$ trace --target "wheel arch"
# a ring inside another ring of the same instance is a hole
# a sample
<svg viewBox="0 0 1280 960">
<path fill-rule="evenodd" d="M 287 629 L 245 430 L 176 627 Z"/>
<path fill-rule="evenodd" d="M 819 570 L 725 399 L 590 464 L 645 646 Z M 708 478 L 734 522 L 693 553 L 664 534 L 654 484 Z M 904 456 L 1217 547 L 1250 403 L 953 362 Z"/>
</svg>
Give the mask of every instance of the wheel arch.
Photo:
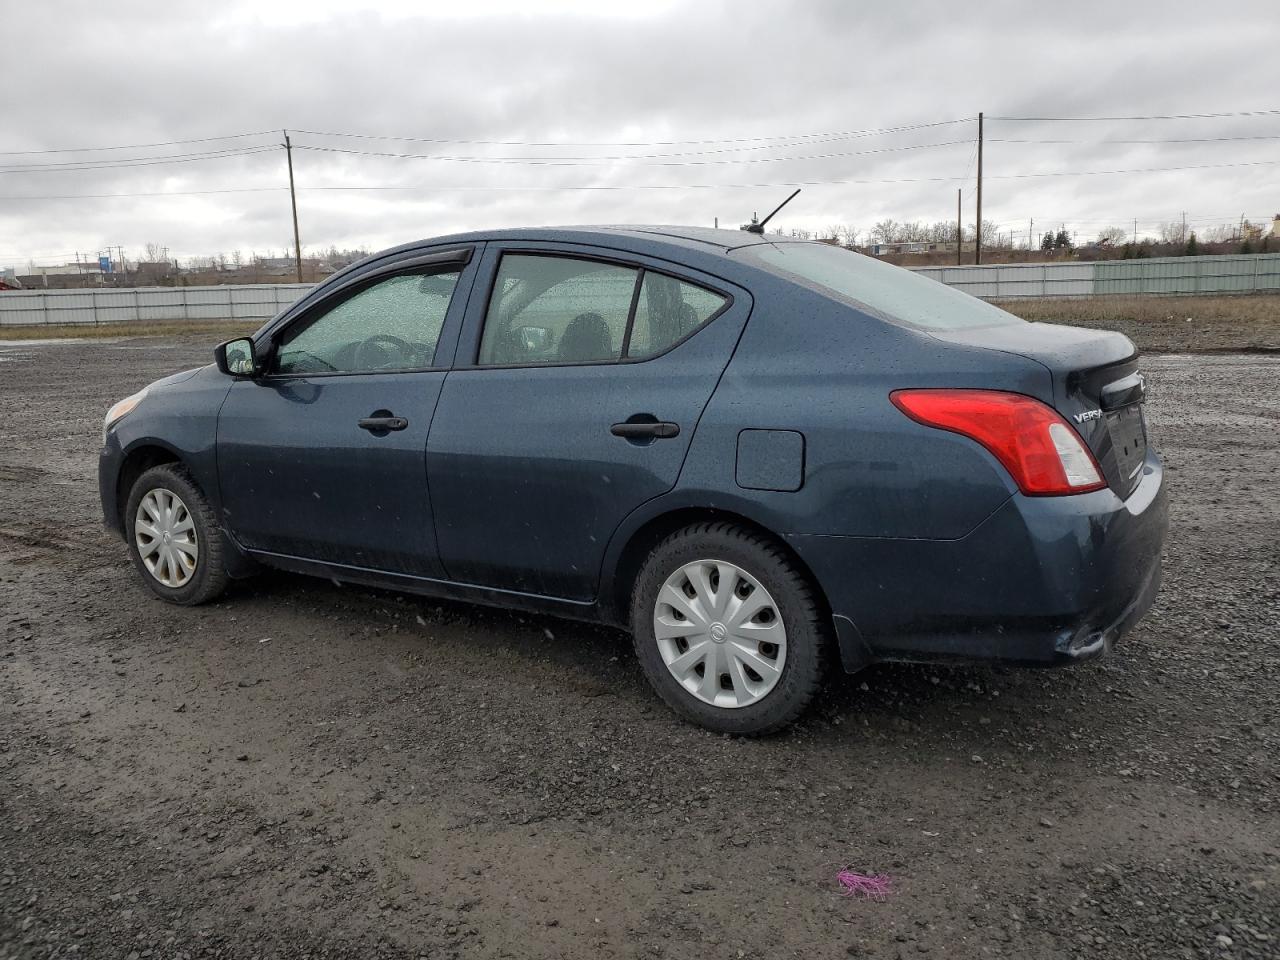
<svg viewBox="0 0 1280 960">
<path fill-rule="evenodd" d="M 128 539 L 125 514 L 129 498 L 135 483 L 146 471 L 158 466 L 174 463 L 184 468 L 191 483 L 211 502 L 216 513 L 218 509 L 213 490 L 208 489 L 208 478 L 202 478 L 194 467 L 190 457 L 167 443 L 151 438 L 143 438 L 125 448 L 116 476 L 115 509 L 121 535 Z M 219 525 L 225 544 L 222 554 L 222 566 L 232 578 L 239 579 L 253 575 L 260 570 L 259 564 L 247 555 L 224 525 Z"/>
<path fill-rule="evenodd" d="M 176 450 L 158 441 L 144 440 L 132 446 L 125 452 L 117 472 L 116 493 L 116 514 L 123 531 L 124 527 L 124 515 L 130 494 L 135 483 L 148 469 L 168 463 L 177 463 L 186 465 L 182 457 Z"/>
<path fill-rule="evenodd" d="M 638 521 L 633 520 L 629 530 L 618 535 L 606 558 L 606 568 L 600 593 L 602 613 L 607 621 L 628 628 L 632 588 L 644 559 L 663 539 L 680 529 L 697 523 L 718 522 L 733 523 L 769 541 L 780 550 L 808 582 L 824 615 L 830 620 L 831 609 L 821 583 L 811 568 L 783 537 L 763 523 L 742 512 L 729 508 L 694 506 L 672 506 Z"/>
</svg>

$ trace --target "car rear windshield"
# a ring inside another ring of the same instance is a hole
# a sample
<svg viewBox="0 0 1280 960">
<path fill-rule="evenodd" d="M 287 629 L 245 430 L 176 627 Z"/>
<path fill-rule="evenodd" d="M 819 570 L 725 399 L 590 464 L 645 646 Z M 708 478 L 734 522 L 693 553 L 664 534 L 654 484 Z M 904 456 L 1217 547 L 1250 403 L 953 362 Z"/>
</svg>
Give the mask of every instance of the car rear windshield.
<svg viewBox="0 0 1280 960">
<path fill-rule="evenodd" d="M 928 330 L 949 330 L 1020 323 L 1024 321 L 979 299 L 921 275 L 833 245 L 809 242 L 759 244 L 739 249 L 741 253 L 760 262 L 774 272 L 827 292 L 888 319 Z"/>
</svg>

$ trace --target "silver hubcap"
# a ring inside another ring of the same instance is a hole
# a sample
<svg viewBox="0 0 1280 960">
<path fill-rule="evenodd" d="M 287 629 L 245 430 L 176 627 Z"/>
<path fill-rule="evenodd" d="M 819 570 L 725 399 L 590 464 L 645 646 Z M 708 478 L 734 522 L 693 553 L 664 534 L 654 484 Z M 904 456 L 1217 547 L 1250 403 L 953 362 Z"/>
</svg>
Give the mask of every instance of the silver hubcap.
<svg viewBox="0 0 1280 960">
<path fill-rule="evenodd" d="M 700 560 L 683 566 L 667 579 L 658 594 L 654 614 L 654 629 L 659 651 L 669 671 L 681 686 L 700 700 L 717 707 L 736 708 L 751 705 L 766 696 L 780 680 L 786 658 L 786 633 L 777 605 L 763 585 L 741 568 L 725 561 Z"/>
<path fill-rule="evenodd" d="M 199 549 L 193 518 L 184 502 L 175 494 L 163 488 L 157 488 L 149 491 L 141 500 L 135 518 L 134 528 L 136 549 L 145 567 L 158 582 L 169 588 L 180 588 L 190 580 L 196 570 Z"/>
</svg>

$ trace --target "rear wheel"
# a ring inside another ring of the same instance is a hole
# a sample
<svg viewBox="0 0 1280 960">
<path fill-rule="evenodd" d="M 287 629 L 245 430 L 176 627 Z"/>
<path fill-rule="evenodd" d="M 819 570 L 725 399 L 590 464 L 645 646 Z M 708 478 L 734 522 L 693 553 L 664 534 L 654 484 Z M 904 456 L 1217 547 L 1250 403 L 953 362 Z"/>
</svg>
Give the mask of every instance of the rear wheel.
<svg viewBox="0 0 1280 960">
<path fill-rule="evenodd" d="M 152 591 L 166 601 L 183 605 L 194 605 L 206 602 L 223 593 L 228 579 L 223 563 L 223 540 L 210 505 L 185 468 L 177 464 L 164 464 L 144 472 L 132 487 L 123 518 L 131 556 L 144 581 Z"/>
<path fill-rule="evenodd" d="M 671 535 L 656 547 L 644 562 L 633 593 L 632 624 L 638 658 L 654 690 L 679 714 L 718 733 L 761 734 L 782 728 L 798 717 L 813 699 L 823 675 L 829 631 L 809 583 L 780 548 L 766 539 L 729 523 L 696 524 Z"/>
</svg>

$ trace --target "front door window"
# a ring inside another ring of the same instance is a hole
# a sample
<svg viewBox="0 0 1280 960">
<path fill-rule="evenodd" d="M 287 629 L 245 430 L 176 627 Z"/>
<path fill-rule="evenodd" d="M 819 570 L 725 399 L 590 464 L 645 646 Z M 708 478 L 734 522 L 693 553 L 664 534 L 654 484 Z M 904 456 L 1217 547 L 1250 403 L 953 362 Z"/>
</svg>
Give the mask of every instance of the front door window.
<svg viewBox="0 0 1280 960">
<path fill-rule="evenodd" d="M 292 376 L 339 373 L 376 373 L 430 368 L 459 273 L 456 269 L 450 271 L 392 276 L 361 289 L 312 320 L 291 326 L 282 338 L 273 373 Z"/>
</svg>

